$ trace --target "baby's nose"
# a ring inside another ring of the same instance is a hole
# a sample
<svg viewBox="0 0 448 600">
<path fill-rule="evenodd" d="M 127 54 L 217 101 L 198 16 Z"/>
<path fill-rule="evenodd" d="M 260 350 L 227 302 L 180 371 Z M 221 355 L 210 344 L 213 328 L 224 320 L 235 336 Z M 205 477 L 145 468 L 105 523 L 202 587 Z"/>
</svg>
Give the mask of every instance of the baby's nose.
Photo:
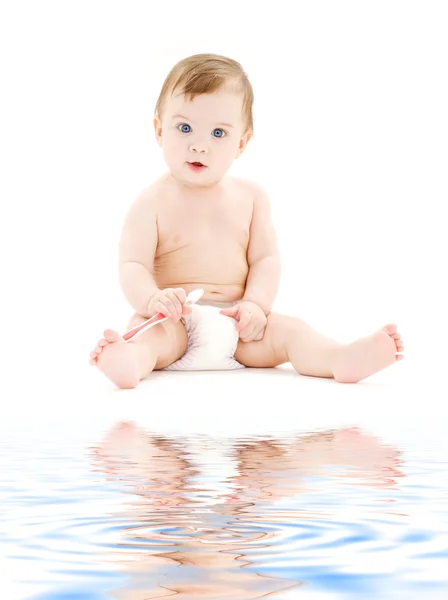
<svg viewBox="0 0 448 600">
<path fill-rule="evenodd" d="M 201 153 L 208 153 L 208 149 L 207 149 L 206 145 L 200 142 L 198 142 L 190 145 L 190 151 L 203 154 Z"/>
</svg>

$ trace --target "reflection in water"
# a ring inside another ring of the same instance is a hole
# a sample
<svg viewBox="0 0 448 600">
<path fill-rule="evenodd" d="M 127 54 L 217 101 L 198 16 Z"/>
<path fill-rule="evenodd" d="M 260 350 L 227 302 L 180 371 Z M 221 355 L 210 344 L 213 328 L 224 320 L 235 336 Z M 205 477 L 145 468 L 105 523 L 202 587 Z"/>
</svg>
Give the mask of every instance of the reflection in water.
<svg viewBox="0 0 448 600">
<path fill-rule="evenodd" d="M 250 438 L 230 441 L 199 437 L 192 439 L 166 438 L 144 432 L 132 423 L 119 423 L 91 453 L 95 471 L 105 474 L 107 480 L 122 483 L 129 496 L 122 513 L 113 515 L 115 520 L 121 517 L 126 524 L 120 531 L 120 541 L 113 556 L 115 566 L 130 576 L 126 586 L 108 592 L 113 598 L 139 600 L 177 595 L 179 599 L 257 598 L 274 596 L 282 590 L 296 588 L 307 583 L 298 560 L 292 563 L 294 544 L 309 537 L 315 543 L 324 544 L 328 523 L 335 520 L 334 511 L 341 508 L 333 499 L 337 493 L 356 502 L 356 490 L 366 486 L 375 491 L 375 497 L 364 510 L 391 514 L 392 499 L 386 496 L 401 476 L 399 451 L 356 429 L 336 430 L 302 435 L 286 439 L 266 438 Z M 326 505 L 322 484 L 327 485 L 333 501 Z M 347 485 L 353 487 L 347 495 Z"/>
</svg>

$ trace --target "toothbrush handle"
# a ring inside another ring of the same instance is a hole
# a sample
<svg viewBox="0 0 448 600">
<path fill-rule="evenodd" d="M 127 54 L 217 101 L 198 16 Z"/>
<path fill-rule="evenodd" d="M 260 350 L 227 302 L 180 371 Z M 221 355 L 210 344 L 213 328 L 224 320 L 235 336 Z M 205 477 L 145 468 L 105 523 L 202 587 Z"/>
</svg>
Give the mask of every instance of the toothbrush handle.
<svg viewBox="0 0 448 600">
<path fill-rule="evenodd" d="M 148 320 L 136 327 L 130 330 L 123 335 L 123 339 L 127 341 L 133 337 L 147 328 L 154 325 L 167 319 L 167 317 L 161 313 L 159 313 L 154 316 Z"/>
</svg>

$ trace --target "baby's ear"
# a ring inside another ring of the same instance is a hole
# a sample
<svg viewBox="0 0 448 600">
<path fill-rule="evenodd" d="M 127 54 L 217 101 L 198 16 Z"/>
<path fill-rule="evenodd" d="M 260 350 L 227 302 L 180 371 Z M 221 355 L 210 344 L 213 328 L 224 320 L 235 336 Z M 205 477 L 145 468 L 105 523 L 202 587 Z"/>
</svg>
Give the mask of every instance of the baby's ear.
<svg viewBox="0 0 448 600">
<path fill-rule="evenodd" d="M 156 139 L 157 143 L 161 146 L 162 126 L 161 122 L 159 118 L 159 117 L 155 116 L 153 121 Z"/>
</svg>

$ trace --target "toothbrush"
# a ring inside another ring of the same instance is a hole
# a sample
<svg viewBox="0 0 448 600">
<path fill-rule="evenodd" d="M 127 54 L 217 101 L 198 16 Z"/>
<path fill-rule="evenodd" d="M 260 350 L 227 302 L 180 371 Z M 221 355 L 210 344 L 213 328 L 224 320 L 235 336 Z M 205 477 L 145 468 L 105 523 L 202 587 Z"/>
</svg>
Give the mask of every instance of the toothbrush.
<svg viewBox="0 0 448 600">
<path fill-rule="evenodd" d="M 136 327 L 130 330 L 123 335 L 124 340 L 127 341 L 139 335 L 153 326 L 162 322 L 169 318 L 161 313 L 157 313 L 153 317 Z M 205 291 L 201 289 L 196 289 L 188 294 L 185 304 L 191 305 L 197 302 L 201 298 Z"/>
</svg>

